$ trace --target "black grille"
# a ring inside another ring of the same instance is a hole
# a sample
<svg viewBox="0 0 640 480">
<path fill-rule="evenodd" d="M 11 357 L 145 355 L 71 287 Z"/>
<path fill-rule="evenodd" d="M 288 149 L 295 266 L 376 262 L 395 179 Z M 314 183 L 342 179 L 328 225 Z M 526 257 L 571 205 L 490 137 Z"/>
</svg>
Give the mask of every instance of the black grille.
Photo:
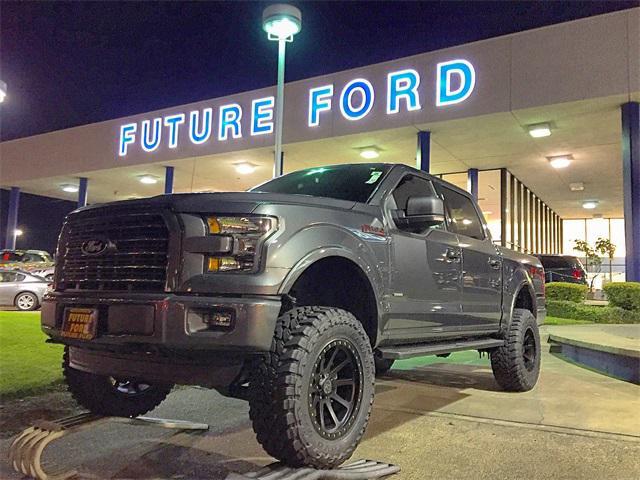
<svg viewBox="0 0 640 480">
<path fill-rule="evenodd" d="M 166 278 L 169 231 L 160 212 L 137 211 L 129 207 L 105 207 L 87 210 L 70 215 L 65 223 L 60 241 L 57 286 L 57 290 L 95 290 L 160 292 L 164 290 Z M 98 255 L 88 255 L 82 251 L 82 245 L 93 240 L 99 240 L 109 245 L 105 252 Z"/>
</svg>

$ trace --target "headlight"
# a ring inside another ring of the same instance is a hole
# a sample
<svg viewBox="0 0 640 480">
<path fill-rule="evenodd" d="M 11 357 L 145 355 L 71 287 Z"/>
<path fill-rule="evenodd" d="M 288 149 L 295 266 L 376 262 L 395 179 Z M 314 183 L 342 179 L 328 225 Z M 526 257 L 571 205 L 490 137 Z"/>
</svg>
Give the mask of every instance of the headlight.
<svg viewBox="0 0 640 480">
<path fill-rule="evenodd" d="M 254 272 L 258 266 L 259 249 L 266 237 L 277 228 L 277 220 L 271 217 L 255 216 L 229 217 L 207 217 L 208 231 L 210 235 L 228 236 L 232 238 L 233 242 L 231 255 L 209 256 L 207 262 L 208 272 Z"/>
</svg>

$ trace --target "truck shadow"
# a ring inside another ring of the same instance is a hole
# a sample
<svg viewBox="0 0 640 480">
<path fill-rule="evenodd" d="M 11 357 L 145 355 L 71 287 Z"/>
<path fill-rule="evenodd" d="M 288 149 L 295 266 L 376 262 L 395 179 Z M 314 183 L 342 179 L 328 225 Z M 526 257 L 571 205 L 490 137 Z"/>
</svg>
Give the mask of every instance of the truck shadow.
<svg viewBox="0 0 640 480">
<path fill-rule="evenodd" d="M 484 366 L 443 363 L 430 365 L 407 370 L 392 370 L 380 378 L 387 380 L 399 380 L 413 383 L 455 388 L 466 389 L 470 388 L 488 391 L 501 391 L 494 378 L 491 369 Z"/>
</svg>

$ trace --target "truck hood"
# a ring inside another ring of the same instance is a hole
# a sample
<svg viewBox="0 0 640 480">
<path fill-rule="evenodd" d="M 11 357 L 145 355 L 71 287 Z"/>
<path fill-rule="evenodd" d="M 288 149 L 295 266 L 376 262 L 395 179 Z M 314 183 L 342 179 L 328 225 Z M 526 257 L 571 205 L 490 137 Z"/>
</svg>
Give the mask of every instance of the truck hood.
<svg viewBox="0 0 640 480">
<path fill-rule="evenodd" d="M 315 197 L 303 195 L 267 193 L 261 192 L 226 192 L 222 193 L 194 193 L 161 195 L 145 199 L 130 200 L 92 205 L 81 210 L 110 206 L 128 206 L 132 207 L 145 206 L 153 208 L 168 208 L 173 211 L 185 213 L 252 213 L 259 205 L 272 204 L 283 204 L 349 210 L 355 206 L 356 202 L 320 197 Z"/>
</svg>

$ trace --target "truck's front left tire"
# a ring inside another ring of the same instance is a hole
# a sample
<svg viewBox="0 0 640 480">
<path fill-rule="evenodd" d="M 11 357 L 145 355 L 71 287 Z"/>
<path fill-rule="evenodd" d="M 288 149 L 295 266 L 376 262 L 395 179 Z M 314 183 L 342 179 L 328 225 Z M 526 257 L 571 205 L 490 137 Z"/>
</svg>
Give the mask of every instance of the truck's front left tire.
<svg viewBox="0 0 640 480">
<path fill-rule="evenodd" d="M 298 307 L 282 315 L 278 321 L 270 354 L 256 365 L 250 380 L 250 414 L 258 441 L 269 454 L 291 466 L 297 467 L 334 468 L 351 456 L 364 433 L 369 418 L 374 395 L 375 369 L 370 341 L 361 323 L 350 313 L 340 309 L 325 307 Z"/>
<path fill-rule="evenodd" d="M 108 416 L 135 417 L 143 414 L 153 409 L 161 403 L 171 391 L 173 384 L 153 384 L 130 380 L 116 379 L 112 377 L 93 374 L 71 368 L 69 364 L 69 347 L 65 347 L 63 361 L 63 375 L 69 390 L 73 397 L 79 404 L 93 413 Z"/>
</svg>

